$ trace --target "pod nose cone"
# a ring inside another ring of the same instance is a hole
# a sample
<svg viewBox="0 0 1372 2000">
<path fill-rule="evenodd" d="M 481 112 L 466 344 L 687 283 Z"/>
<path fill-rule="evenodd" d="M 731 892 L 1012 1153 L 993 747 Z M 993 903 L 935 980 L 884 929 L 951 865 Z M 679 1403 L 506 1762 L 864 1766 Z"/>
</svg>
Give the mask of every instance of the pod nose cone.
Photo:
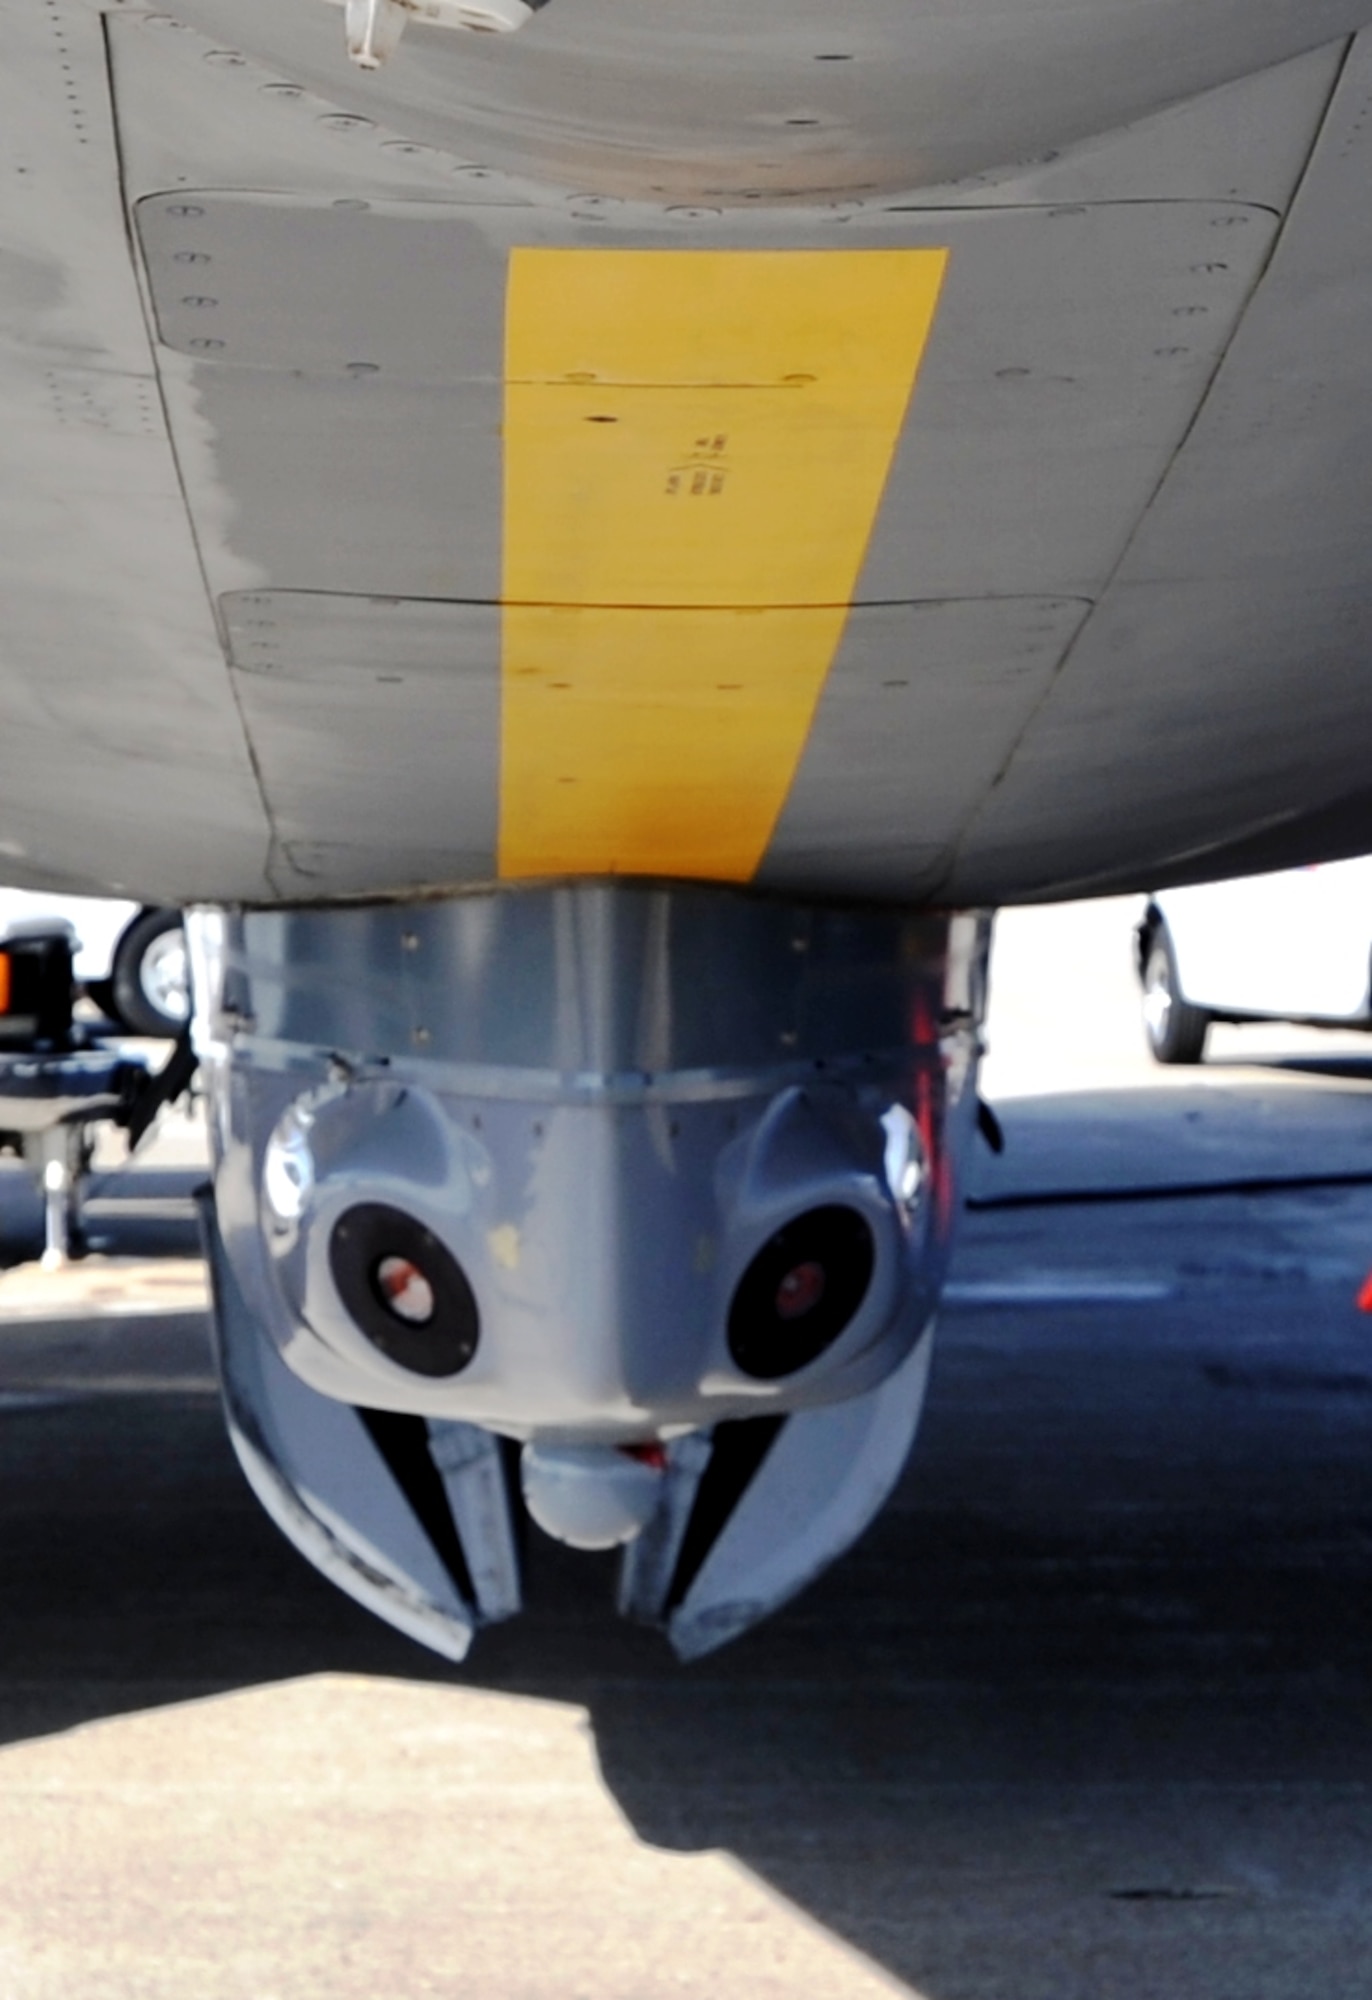
<svg viewBox="0 0 1372 2000">
<path fill-rule="evenodd" d="M 521 1485 L 526 1506 L 536 1523 L 552 1537 L 582 1551 L 611 1548 L 636 1538 L 659 1505 L 663 1476 L 662 1464 L 651 1454 L 638 1454 L 608 1445 L 554 1445 L 532 1442 L 525 1445 L 521 1458 Z"/>
</svg>

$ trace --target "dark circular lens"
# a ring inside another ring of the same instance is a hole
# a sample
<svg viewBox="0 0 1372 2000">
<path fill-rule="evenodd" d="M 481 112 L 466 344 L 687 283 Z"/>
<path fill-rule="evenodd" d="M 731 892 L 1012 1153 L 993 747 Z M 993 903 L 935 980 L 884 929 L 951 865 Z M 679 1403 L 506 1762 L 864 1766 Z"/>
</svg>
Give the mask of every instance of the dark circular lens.
<svg viewBox="0 0 1372 2000">
<path fill-rule="evenodd" d="M 776 1232 L 751 1261 L 733 1296 L 728 1323 L 728 1344 L 733 1359 L 743 1372 L 758 1379 L 779 1379 L 814 1361 L 846 1329 L 868 1291 L 875 1260 L 874 1238 L 866 1220 L 854 1209 L 836 1205 L 809 1210 Z"/>
<path fill-rule="evenodd" d="M 360 1204 L 345 1212 L 335 1225 L 329 1245 L 330 1269 L 341 1300 L 364 1335 L 385 1356 L 413 1373 L 433 1377 L 454 1376 L 470 1362 L 479 1341 L 479 1317 L 472 1289 L 455 1258 L 431 1231 L 405 1212 L 384 1204 Z"/>
</svg>

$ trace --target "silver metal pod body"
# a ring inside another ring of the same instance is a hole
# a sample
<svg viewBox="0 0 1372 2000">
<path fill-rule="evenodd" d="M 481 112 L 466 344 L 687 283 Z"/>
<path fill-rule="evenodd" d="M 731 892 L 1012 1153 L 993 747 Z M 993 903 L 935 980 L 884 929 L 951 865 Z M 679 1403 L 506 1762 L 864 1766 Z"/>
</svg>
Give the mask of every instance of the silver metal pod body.
<svg viewBox="0 0 1372 2000">
<path fill-rule="evenodd" d="M 971 1111 L 979 935 L 972 920 L 791 906 L 708 889 L 577 885 L 412 904 L 192 916 L 200 1047 L 212 1089 L 217 1223 L 239 1288 L 286 1364 L 310 1387 L 346 1403 L 472 1422 L 516 1438 L 631 1443 L 755 1414 L 832 1404 L 868 1391 L 898 1368 L 930 1321 L 946 1258 L 952 1210 L 949 1163 Z M 339 1269 L 339 1234 L 361 1210 L 408 1217 L 462 1272 L 478 1322 L 469 1353 L 379 1341 Z M 777 1262 L 777 1286 L 835 1282 L 807 1251 L 804 1218 L 836 1212 L 870 1245 L 870 1267 L 844 1322 L 810 1359 L 786 1349 L 787 1299 L 762 1359 L 737 1327 L 740 1290 L 760 1253 L 790 1226 L 799 1281 Z"/>
<path fill-rule="evenodd" d="M 296 1548 L 342 1588 L 427 1646 L 460 1658 L 478 1629 L 521 1608 L 521 1515 L 579 1548 L 625 1543 L 616 1598 L 622 1615 L 658 1626 L 683 1658 L 720 1646 L 782 1603 L 851 1543 L 882 1505 L 903 1465 L 923 1407 L 932 1315 L 948 1254 L 957 1156 L 971 1128 L 987 927 L 978 919 L 803 908 L 719 890 L 614 885 L 514 891 L 413 905 L 192 916 L 198 1046 L 210 1082 L 217 1167 L 204 1215 L 229 1432 L 252 1487 Z"/>
</svg>

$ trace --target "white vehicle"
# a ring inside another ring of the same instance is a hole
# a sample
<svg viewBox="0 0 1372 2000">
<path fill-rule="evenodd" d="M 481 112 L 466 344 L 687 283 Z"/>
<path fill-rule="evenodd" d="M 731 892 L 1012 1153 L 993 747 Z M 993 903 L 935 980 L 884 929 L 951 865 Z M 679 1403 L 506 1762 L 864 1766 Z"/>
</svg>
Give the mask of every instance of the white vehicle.
<svg viewBox="0 0 1372 2000">
<path fill-rule="evenodd" d="M 43 891 L 0 889 L 0 938 L 14 925 L 53 918 L 68 922 L 76 938 L 72 967 L 77 985 L 112 1019 L 137 1035 L 176 1036 L 184 1029 L 190 1011 L 185 939 L 180 913 L 174 909 L 150 908 L 130 900 L 56 895 Z"/>
<path fill-rule="evenodd" d="M 1372 856 L 1178 889 L 1152 896 L 1138 931 L 1138 963 L 1142 982 L 1145 1031 L 1152 1055 L 1161 1063 L 1187 1064 L 1201 1061 L 1211 1021 L 1271 1020 L 1372 1028 Z"/>
</svg>

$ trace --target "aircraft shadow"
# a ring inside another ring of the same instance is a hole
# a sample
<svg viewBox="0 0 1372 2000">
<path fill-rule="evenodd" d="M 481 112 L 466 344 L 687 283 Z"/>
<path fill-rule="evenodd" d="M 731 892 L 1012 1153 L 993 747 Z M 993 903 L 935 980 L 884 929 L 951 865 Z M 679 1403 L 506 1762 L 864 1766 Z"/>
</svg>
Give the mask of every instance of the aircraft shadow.
<svg viewBox="0 0 1372 2000">
<path fill-rule="evenodd" d="M 1249 1280 L 1239 1259 L 1220 1290 L 1158 1303 L 950 1311 L 921 1447 L 891 1506 L 857 1550 L 788 1611 L 716 1658 L 682 1669 L 656 1635 L 622 1627 L 609 1612 L 613 1565 L 530 1538 L 527 1615 L 484 1635 L 461 1671 L 428 1657 L 323 1584 L 281 1541 L 241 1482 L 209 1392 L 19 1398 L 0 1412 L 1 1741 L 13 1742 L 103 1717 L 325 1671 L 489 1688 L 584 1705 L 604 1781 L 641 1839 L 668 1850 L 726 1850 L 794 1904 L 931 2000 L 1130 2000 L 1353 1995 L 1366 1989 L 1372 1688 L 1372 1354 L 1341 1275 L 1285 1266 Z M 1147 1208 L 1146 1238 L 1132 1210 L 972 1220 L 962 1269 L 1015 1252 L 1007 1227 L 1041 1263 L 1086 1255 L 1108 1274 L 1170 1239 L 1176 1256 L 1215 1245 L 1213 1220 L 1196 1201 Z M 1240 1225 L 1259 1243 L 1295 1225 L 1269 1202 Z"/>
</svg>

